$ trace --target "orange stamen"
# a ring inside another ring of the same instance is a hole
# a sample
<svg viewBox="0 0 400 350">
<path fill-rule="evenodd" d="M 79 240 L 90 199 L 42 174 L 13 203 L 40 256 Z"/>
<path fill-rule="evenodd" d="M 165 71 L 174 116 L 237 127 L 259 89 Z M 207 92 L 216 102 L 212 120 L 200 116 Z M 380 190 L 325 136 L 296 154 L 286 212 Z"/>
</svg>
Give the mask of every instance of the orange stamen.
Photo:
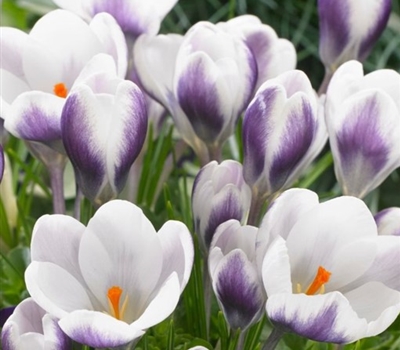
<svg viewBox="0 0 400 350">
<path fill-rule="evenodd" d="M 107 295 L 114 314 L 114 317 L 119 320 L 120 318 L 120 310 L 119 306 L 120 298 L 123 292 L 123 291 L 120 287 L 116 286 L 112 286 L 108 291 Z"/>
<path fill-rule="evenodd" d="M 328 271 L 321 266 L 319 266 L 317 273 L 313 281 L 310 285 L 306 292 L 307 295 L 313 295 L 330 280 L 331 272 Z"/>
<path fill-rule="evenodd" d="M 59 83 L 54 85 L 53 90 L 54 94 L 59 97 L 66 98 L 67 96 L 68 91 L 66 87 L 63 83 Z"/>
</svg>

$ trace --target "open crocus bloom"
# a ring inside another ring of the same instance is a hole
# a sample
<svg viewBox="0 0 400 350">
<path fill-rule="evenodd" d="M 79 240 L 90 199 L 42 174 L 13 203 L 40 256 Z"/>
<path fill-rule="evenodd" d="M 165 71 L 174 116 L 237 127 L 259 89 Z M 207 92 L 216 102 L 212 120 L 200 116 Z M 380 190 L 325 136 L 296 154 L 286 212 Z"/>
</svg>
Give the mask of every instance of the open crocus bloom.
<svg viewBox="0 0 400 350">
<path fill-rule="evenodd" d="M 218 227 L 210 247 L 210 253 L 208 263 L 213 288 L 219 304 L 231 328 L 235 330 L 240 329 L 243 331 L 256 322 L 257 322 L 262 314 L 265 301 L 265 294 L 262 287 L 261 275 L 258 272 L 256 261 L 256 244 L 257 228 L 252 226 L 241 226 L 240 222 L 236 220 L 229 220 Z"/>
<path fill-rule="evenodd" d="M 127 49 L 123 33 L 113 18 L 108 14 L 103 13 L 98 15 L 88 24 L 76 15 L 68 11 L 60 10 L 55 10 L 42 17 L 34 26 L 29 34 L 13 28 L 2 27 L 0 36 L 1 52 L 1 88 L 0 93 L 2 105 L 1 118 L 5 119 L 5 128 L 15 136 L 23 139 L 48 143 L 61 138 L 61 127 L 60 123 L 61 113 L 65 101 L 83 67 L 97 54 L 102 53 L 109 54 L 115 61 L 117 68 L 117 73 L 120 78 L 125 77 L 127 66 Z"/>
<path fill-rule="evenodd" d="M 243 176 L 242 165 L 236 161 L 230 160 L 226 160 L 218 164 L 215 160 L 209 163 L 200 170 L 195 179 L 192 194 L 192 208 L 195 231 L 199 237 L 201 245 L 205 253 L 207 253 L 214 234 L 218 226 L 224 222 L 233 219 L 243 222 L 246 220 L 249 211 L 251 198 L 251 192 L 249 187 L 244 181 Z"/>
<path fill-rule="evenodd" d="M 302 71 L 294 70 L 282 74 L 264 83 L 257 92 L 246 111 L 243 124 L 244 170 L 244 179 L 252 187 L 253 195 L 264 198 L 290 186 L 319 153 L 326 142 L 327 136 L 324 120 L 317 96 L 307 76 Z"/>
<path fill-rule="evenodd" d="M 70 350 L 72 345 L 70 339 L 63 333 L 58 325 L 58 320 L 54 317 L 48 314 L 34 302 L 32 298 L 28 298 L 21 302 L 15 309 L 13 313 L 8 319 L 4 325 L 1 335 L 1 344 L 3 350 Z"/>
<path fill-rule="evenodd" d="M 342 65 L 335 73 L 328 88 L 326 96 L 326 120 L 331 148 L 334 160 L 336 177 L 345 195 L 351 195 L 362 198 L 382 183 L 391 172 L 400 165 L 400 74 L 392 70 L 378 70 L 364 76 L 361 62 L 351 61 Z"/>
<path fill-rule="evenodd" d="M 170 111 L 178 130 L 184 139 L 203 159 L 208 157 L 203 155 L 205 146 L 210 152 L 219 148 L 228 137 L 232 134 L 240 113 L 245 109 L 253 92 L 257 77 L 257 67 L 253 54 L 242 39 L 225 31 L 221 28 L 208 22 L 199 22 L 190 29 L 183 38 L 176 35 L 160 35 L 156 37 L 144 35 L 139 38 L 134 47 L 134 62 L 140 82 L 148 93 L 160 102 Z"/>
<path fill-rule="evenodd" d="M 373 46 L 386 26 L 391 10 L 391 0 L 343 0 L 339 1 L 335 0 L 318 0 L 318 8 L 320 28 L 319 49 L 321 59 L 326 68 L 327 72 L 332 73 L 342 64 L 347 61 L 355 59 L 361 61 L 367 57 Z"/>
<path fill-rule="evenodd" d="M 264 286 L 268 296 L 266 307 L 267 314 L 273 323 L 284 331 L 291 331 L 313 340 L 338 343 L 347 343 L 383 332 L 396 319 L 400 311 L 400 293 L 387 285 L 390 281 L 370 274 L 368 279 L 360 279 L 376 262 L 379 251 L 385 244 L 382 236 L 378 236 L 376 225 L 371 213 L 362 201 L 353 197 L 341 197 L 319 204 L 317 194 L 308 190 L 294 189 L 285 192 L 275 201 L 267 213 L 259 230 L 258 246 L 266 251 L 262 266 L 262 271 Z M 400 272 L 398 268 L 392 270 L 392 277 L 400 281 Z"/>
<path fill-rule="evenodd" d="M 169 221 L 157 232 L 139 208 L 130 202 L 115 200 L 100 207 L 86 227 L 71 217 L 59 215 L 47 215 L 40 218 L 35 225 L 31 246 L 32 263 L 27 268 L 25 278 L 28 290 L 34 300 L 49 313 L 60 319 L 59 324 L 62 330 L 75 341 L 94 347 L 115 347 L 128 344 L 141 336 L 146 329 L 162 321 L 173 312 L 178 302 L 180 295 L 188 280 L 193 262 L 193 243 L 186 225 L 176 221 Z"/>
<path fill-rule="evenodd" d="M 106 12 L 112 15 L 117 21 L 124 33 L 129 36 L 135 38 L 144 33 L 152 35 L 157 34 L 160 28 L 161 21 L 179 0 L 145 0 L 115 0 L 111 1 L 103 0 L 88 0 L 84 1 L 78 0 L 52 0 L 60 7 L 74 12 L 87 20 L 90 19 L 98 13 L 102 12 Z"/>
<path fill-rule="evenodd" d="M 119 78 L 116 72 L 115 64 L 110 55 L 98 54 L 90 61 L 91 65 L 102 67 L 102 72 L 96 73 L 89 67 L 82 71 L 79 80 L 67 98 L 62 113 L 61 122 L 62 138 L 65 149 L 74 167 L 77 182 L 84 195 L 88 198 L 97 206 L 115 198 L 124 187 L 129 170 L 142 148 L 147 130 L 147 112 L 145 99 L 141 91 L 133 82 Z"/>
</svg>

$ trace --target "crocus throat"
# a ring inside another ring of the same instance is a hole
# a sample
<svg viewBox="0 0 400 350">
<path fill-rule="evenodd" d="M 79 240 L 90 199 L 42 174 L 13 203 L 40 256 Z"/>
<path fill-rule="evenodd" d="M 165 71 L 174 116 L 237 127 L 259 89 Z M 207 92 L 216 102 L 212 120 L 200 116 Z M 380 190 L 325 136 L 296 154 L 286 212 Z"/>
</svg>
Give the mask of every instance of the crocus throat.
<svg viewBox="0 0 400 350">
<path fill-rule="evenodd" d="M 313 295 L 317 292 L 322 288 L 324 288 L 324 285 L 329 282 L 330 276 L 331 276 L 331 272 L 327 271 L 324 267 L 320 266 L 319 265 L 317 273 L 313 281 L 308 288 L 306 292 L 307 295 Z"/>
<path fill-rule="evenodd" d="M 119 320 L 121 319 L 119 303 L 120 303 L 120 298 L 123 292 L 121 288 L 117 286 L 114 286 L 109 289 L 107 294 L 110 306 L 110 308 L 112 311 L 114 317 Z"/>
<path fill-rule="evenodd" d="M 54 94 L 59 97 L 66 98 L 67 96 L 68 91 L 64 83 L 59 83 L 54 85 L 53 90 Z"/>
</svg>

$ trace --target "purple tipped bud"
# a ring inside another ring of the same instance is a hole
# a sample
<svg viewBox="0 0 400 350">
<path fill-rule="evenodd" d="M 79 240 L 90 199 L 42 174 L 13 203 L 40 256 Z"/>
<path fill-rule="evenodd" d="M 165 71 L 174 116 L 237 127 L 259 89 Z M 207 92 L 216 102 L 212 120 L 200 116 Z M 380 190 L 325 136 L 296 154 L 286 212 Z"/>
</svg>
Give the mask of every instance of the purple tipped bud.
<svg viewBox="0 0 400 350">
<path fill-rule="evenodd" d="M 326 133 L 324 121 L 318 110 L 319 102 L 308 78 L 303 72 L 294 70 L 282 74 L 276 78 L 268 81 L 262 85 L 246 111 L 243 126 L 244 162 L 244 178 L 258 197 L 266 197 L 290 186 L 319 153 L 326 141 Z"/>
<path fill-rule="evenodd" d="M 147 110 L 144 96 L 140 90 L 134 83 L 104 74 L 92 76 L 85 82 L 76 86 L 67 99 L 62 114 L 62 135 L 65 148 L 74 168 L 78 184 L 84 195 L 97 205 L 101 204 L 115 198 L 124 187 L 129 169 L 138 155 L 144 143 L 147 130 Z"/>
<path fill-rule="evenodd" d="M 64 334 L 58 325 L 58 320 L 49 314 L 48 314 L 30 298 L 23 301 L 17 306 L 12 314 L 7 320 L 2 330 L 1 337 L 1 341 L 2 349 L 7 350 L 31 349 L 40 350 L 69 350 L 72 346 L 70 339 Z"/>
<path fill-rule="evenodd" d="M 220 225 L 216 232 L 210 247 L 209 264 L 209 270 L 212 281 L 213 288 L 219 304 L 224 313 L 226 319 L 232 329 L 240 329 L 243 331 L 259 320 L 264 308 L 265 296 L 262 286 L 261 277 L 257 271 L 257 266 L 255 253 L 256 243 L 257 228 L 252 226 L 241 226 L 239 222 L 235 220 L 231 220 Z"/>
<path fill-rule="evenodd" d="M 192 208 L 195 227 L 195 230 L 199 237 L 203 249 L 207 252 L 216 229 L 222 223 L 231 219 L 235 219 L 243 222 L 247 217 L 250 205 L 251 197 L 251 192 L 249 187 L 244 181 L 242 171 L 242 165 L 235 161 L 227 160 L 219 164 L 214 160 L 202 168 L 196 177 L 193 189 L 192 198 Z"/>
<path fill-rule="evenodd" d="M 391 0 L 366 0 L 362 1 L 354 0 L 318 0 L 318 8 L 320 29 L 319 50 L 321 59 L 325 66 L 327 71 L 332 73 L 342 64 L 347 61 L 355 59 L 361 61 L 367 57 L 374 45 L 385 28 L 388 21 L 391 10 Z"/>
</svg>

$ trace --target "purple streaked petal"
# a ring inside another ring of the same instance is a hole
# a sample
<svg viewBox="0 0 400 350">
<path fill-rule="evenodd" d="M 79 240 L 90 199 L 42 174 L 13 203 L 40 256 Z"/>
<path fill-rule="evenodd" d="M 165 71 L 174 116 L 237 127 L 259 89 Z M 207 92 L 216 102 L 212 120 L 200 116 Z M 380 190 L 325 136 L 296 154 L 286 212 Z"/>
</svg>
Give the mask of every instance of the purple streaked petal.
<svg viewBox="0 0 400 350">
<path fill-rule="evenodd" d="M 82 190 L 89 199 L 93 200 L 98 192 L 103 182 L 106 172 L 106 165 L 104 155 L 89 142 L 93 138 L 90 124 L 87 114 L 87 99 L 94 99 L 93 95 L 87 88 L 82 90 L 79 94 L 73 93 L 68 97 L 63 110 L 61 119 L 63 140 L 64 146 L 69 157 L 74 167 L 77 181 Z"/>
<path fill-rule="evenodd" d="M 393 208 L 388 208 L 379 212 L 374 216 L 378 229 L 378 235 L 387 235 L 400 236 L 400 207 L 391 207 Z"/>
<path fill-rule="evenodd" d="M 146 103 L 143 94 L 137 86 L 130 82 L 126 81 L 119 85 L 117 90 L 115 103 L 116 107 L 116 114 L 120 119 L 115 118 L 115 124 L 113 127 L 116 138 L 109 140 L 109 151 L 112 158 L 111 163 L 115 163 L 115 169 L 114 179 L 117 190 L 120 192 L 125 184 L 127 175 L 131 166 L 139 154 L 143 146 L 146 137 L 148 120 Z"/>
<path fill-rule="evenodd" d="M 238 195 L 236 187 L 233 185 L 227 187 L 227 189 L 223 191 L 216 195 L 213 199 L 212 207 L 206 228 L 204 237 L 206 247 L 209 247 L 216 230 L 219 225 L 228 220 L 233 219 L 240 221 L 242 220 L 244 214 L 243 210 L 243 206 Z"/>
<path fill-rule="evenodd" d="M 396 107 L 387 94 L 375 90 L 371 91 L 360 92 L 344 104 L 338 114 L 332 117 L 329 123 L 336 124 L 330 131 L 330 140 L 335 163 L 335 172 L 345 194 L 362 197 L 381 183 L 391 171 L 398 166 L 400 158 L 398 132 L 400 128 Z"/>
<path fill-rule="evenodd" d="M 49 349 L 50 350 L 70 350 L 72 346 L 72 341 L 68 337 L 61 329 L 58 323 L 58 319 L 57 319 L 49 314 L 46 314 L 42 319 L 44 335 L 45 335 L 45 343 L 46 345 L 45 350 Z"/>
<path fill-rule="evenodd" d="M 258 93 L 246 111 L 243 124 L 244 167 L 243 168 L 245 181 L 250 185 L 255 184 L 265 169 L 265 157 L 266 147 L 272 132 L 271 120 L 275 104 L 279 103 L 283 103 L 283 95 L 281 89 L 272 86 Z"/>
<path fill-rule="evenodd" d="M 42 142 L 47 143 L 61 139 L 61 115 L 65 100 L 54 95 L 38 91 L 30 91 L 22 94 L 16 98 L 11 106 L 5 121 L 5 128 L 15 136 L 25 140 Z"/>
<path fill-rule="evenodd" d="M 285 129 L 279 141 L 280 145 L 278 146 L 271 163 L 269 176 L 271 187 L 271 192 L 275 192 L 279 190 L 285 185 L 286 181 L 296 167 L 305 155 L 312 144 L 317 127 L 313 109 L 309 101 L 303 96 L 300 101 L 295 101 L 289 108 L 289 115 Z"/>
<path fill-rule="evenodd" d="M 349 9 L 349 1 L 323 0 L 318 0 L 319 28 L 320 33 L 319 42 L 319 50 L 321 59 L 324 63 L 326 65 L 330 66 L 342 52 L 350 40 L 350 29 L 351 24 L 349 20 L 350 16 Z"/>
<path fill-rule="evenodd" d="M 187 65 L 182 71 L 178 80 L 177 91 L 177 95 L 179 103 L 193 127 L 199 137 L 207 142 L 212 143 L 216 140 L 223 128 L 224 124 L 224 118 L 217 84 L 218 76 L 218 71 L 213 61 L 208 56 L 201 52 L 199 52 L 188 59 Z"/>
<path fill-rule="evenodd" d="M 70 338 L 79 343 L 90 346 L 99 348 L 114 347 L 125 345 L 145 334 L 142 330 L 136 328 L 109 315 L 99 312 L 93 311 L 79 310 L 70 313 L 59 321 L 59 324 L 61 328 Z"/>
<path fill-rule="evenodd" d="M 271 321 L 283 330 L 293 332 L 304 337 L 317 341 L 337 343 L 341 344 L 350 342 L 362 338 L 365 333 L 367 326 L 366 321 L 358 317 L 356 313 L 353 311 L 345 297 L 340 292 L 335 292 L 322 295 L 316 295 L 310 296 L 303 294 L 293 294 L 285 293 L 272 295 L 268 298 L 266 308 L 267 314 Z"/>
<path fill-rule="evenodd" d="M 257 320 L 260 315 L 264 302 L 264 298 L 261 286 L 261 282 L 258 277 L 256 270 L 243 251 L 236 249 L 228 254 L 221 262 L 215 272 L 213 279 L 213 287 L 218 300 L 224 311 L 225 316 L 230 324 L 231 328 L 244 330 Z"/>
<path fill-rule="evenodd" d="M 374 45 L 377 41 L 385 28 L 388 22 L 391 11 L 392 5 L 392 0 L 381 0 L 376 12 L 374 8 L 372 12 L 373 16 L 373 22 L 372 20 L 373 27 L 368 30 L 366 35 L 361 41 L 359 49 L 358 58 L 361 62 L 368 56 Z"/>
</svg>

